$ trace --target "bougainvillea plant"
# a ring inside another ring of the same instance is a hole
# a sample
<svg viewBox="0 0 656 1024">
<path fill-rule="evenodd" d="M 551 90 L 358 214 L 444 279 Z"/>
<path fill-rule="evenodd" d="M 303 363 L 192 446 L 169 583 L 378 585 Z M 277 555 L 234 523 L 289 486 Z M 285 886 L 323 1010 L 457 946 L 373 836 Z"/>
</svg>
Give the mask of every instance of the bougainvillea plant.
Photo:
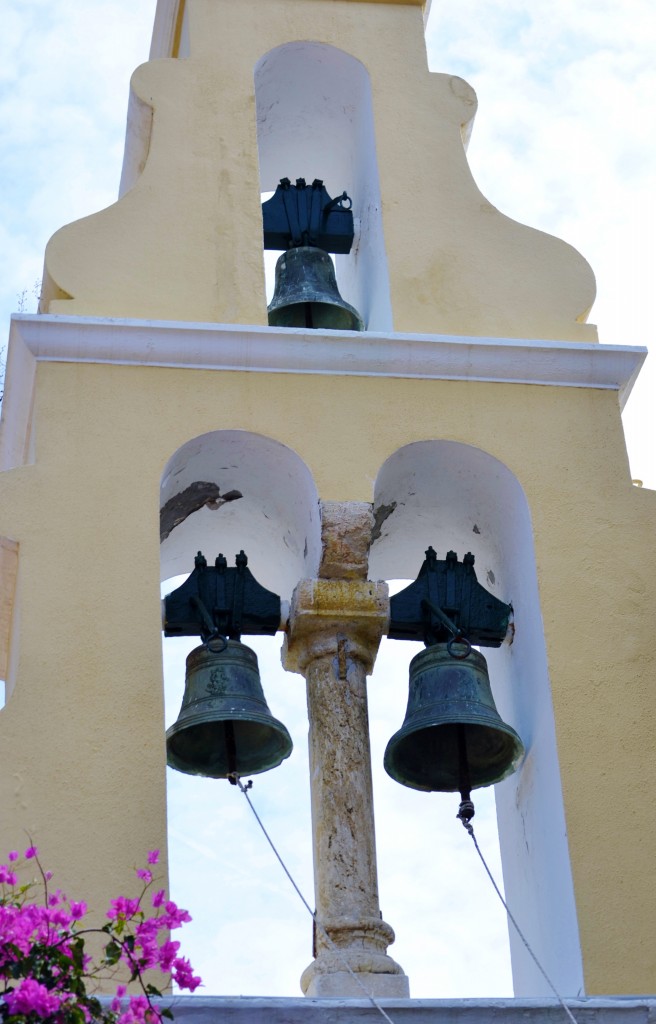
<svg viewBox="0 0 656 1024">
<path fill-rule="evenodd" d="M 148 852 L 147 866 L 136 871 L 142 889 L 136 898 L 119 897 L 111 901 L 105 924 L 94 928 L 86 922 L 87 904 L 70 899 L 51 884 L 52 874 L 42 868 L 36 847 L 30 845 L 24 854 L 25 861 L 32 862 L 39 876 L 26 884 L 19 881 L 19 855 L 15 850 L 9 853 L 6 864 L 0 864 L 0 1021 L 9 1024 L 159 1024 L 164 1017 L 172 1019 L 171 1010 L 159 1004 L 160 991 L 150 980 L 160 972 L 164 975 L 162 989 L 172 981 L 182 990 L 193 991 L 200 983 L 187 959 L 178 955 L 181 943 L 171 940 L 168 934 L 190 920 L 188 913 L 166 898 L 164 890 L 156 890 L 151 869 L 158 861 L 158 851 Z M 108 991 L 108 982 L 119 974 L 127 984 L 113 984 L 115 996 L 101 1001 L 86 988 Z M 85 939 L 91 934 L 101 935 L 102 953 L 92 958 L 85 950 Z M 130 995 L 126 986 L 134 982 Z"/>
</svg>

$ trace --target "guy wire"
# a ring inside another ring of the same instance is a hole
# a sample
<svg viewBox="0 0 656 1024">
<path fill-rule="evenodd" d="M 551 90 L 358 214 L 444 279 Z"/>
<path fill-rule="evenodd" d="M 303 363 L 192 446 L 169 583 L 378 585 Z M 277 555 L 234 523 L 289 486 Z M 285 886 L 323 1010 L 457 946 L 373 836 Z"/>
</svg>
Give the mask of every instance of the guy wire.
<svg viewBox="0 0 656 1024">
<path fill-rule="evenodd" d="M 304 906 L 329 945 L 342 961 L 347 971 L 362 990 L 369 1001 L 380 1013 L 389 1024 L 395 1024 L 383 1007 L 369 991 L 348 963 L 342 951 L 334 942 L 326 929 L 309 905 L 284 862 L 256 810 L 248 794 L 248 790 L 253 783 L 249 782 L 245 787 L 237 773 L 231 773 L 244 796 L 274 854 Z"/>
<path fill-rule="evenodd" d="M 479 847 L 471 822 L 458 814 L 459 819 L 472 839 L 476 850 L 488 876 L 507 914 L 522 942 L 542 975 L 560 1003 L 572 1024 L 577 1024 L 576 1019 L 573 1015 L 540 963 L 510 910 L 491 872 Z"/>
</svg>

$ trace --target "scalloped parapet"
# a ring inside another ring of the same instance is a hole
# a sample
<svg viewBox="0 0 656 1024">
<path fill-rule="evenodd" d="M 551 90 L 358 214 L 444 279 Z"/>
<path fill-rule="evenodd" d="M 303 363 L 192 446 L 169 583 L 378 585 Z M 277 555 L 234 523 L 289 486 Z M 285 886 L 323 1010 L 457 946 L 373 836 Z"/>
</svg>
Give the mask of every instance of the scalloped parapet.
<svg viewBox="0 0 656 1024">
<path fill-rule="evenodd" d="M 336 4 L 330 0 L 187 0 L 180 34 L 184 59 L 157 59 L 137 69 L 132 79 L 124 182 L 128 190 L 115 205 L 58 230 L 46 250 L 42 312 L 184 321 L 266 324 L 257 131 L 266 132 L 266 116 L 256 112 L 254 70 L 265 54 L 294 40 L 307 39 L 326 47 L 323 71 L 329 75 L 334 49 L 368 74 L 371 120 L 357 98 L 338 115 L 356 126 L 360 146 L 369 147 L 380 185 L 379 209 L 358 210 L 358 182 L 326 181 L 329 189 L 351 188 L 361 233 L 355 244 L 365 251 L 367 226 L 376 216 L 383 225 L 375 241 L 386 267 L 383 276 L 390 325 L 396 332 L 597 341 L 595 328 L 584 323 L 595 296 L 594 276 L 587 262 L 565 242 L 520 224 L 500 213 L 479 191 L 469 169 L 463 144 L 477 108 L 474 91 L 461 79 L 427 71 L 421 2 Z M 329 101 L 294 113 L 299 128 L 293 141 L 280 130 L 272 156 L 281 176 L 305 173 L 288 164 L 291 143 L 301 149 L 306 132 L 341 139 Z M 268 160 L 272 154 L 271 137 L 266 140 Z"/>
</svg>

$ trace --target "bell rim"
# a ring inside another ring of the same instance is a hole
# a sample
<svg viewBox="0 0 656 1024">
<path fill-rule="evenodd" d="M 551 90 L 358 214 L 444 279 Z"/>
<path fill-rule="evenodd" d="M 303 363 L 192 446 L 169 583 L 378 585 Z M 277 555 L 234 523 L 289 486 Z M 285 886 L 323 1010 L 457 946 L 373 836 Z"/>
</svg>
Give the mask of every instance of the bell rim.
<svg viewBox="0 0 656 1024">
<path fill-rule="evenodd" d="M 167 765 L 180 772 L 201 777 L 221 779 L 230 776 L 227 771 L 219 774 L 215 772 L 191 769 L 182 765 L 190 766 L 192 762 L 172 753 L 169 743 L 179 734 L 200 725 L 218 723 L 227 721 L 259 724 L 267 727 L 272 735 L 280 738 L 280 743 L 272 751 L 269 759 L 256 768 L 247 767 L 240 770 L 238 774 L 244 777 L 263 773 L 277 767 L 290 756 L 293 750 L 293 742 L 289 732 L 284 724 L 270 715 L 261 715 L 255 714 L 243 719 L 238 717 L 218 717 L 214 715 L 206 718 L 198 716 L 190 722 L 177 720 L 166 732 Z"/>
<path fill-rule="evenodd" d="M 526 754 L 526 748 L 514 728 L 500 719 L 492 724 L 488 718 L 477 721 L 470 717 L 464 723 L 453 719 L 439 723 L 434 722 L 407 730 L 403 727 L 390 738 L 386 747 L 383 759 L 384 769 L 393 780 L 406 787 L 426 792 L 459 792 L 458 784 L 446 786 L 427 785 L 409 780 L 407 775 L 402 779 L 394 762 L 401 741 L 405 741 L 418 732 L 434 728 L 438 729 L 460 724 L 489 729 L 507 736 L 514 742 L 514 753 L 511 759 L 500 774 L 492 770 L 491 777 L 478 781 L 471 781 L 471 790 L 482 788 L 499 783 L 517 771 Z"/>
</svg>

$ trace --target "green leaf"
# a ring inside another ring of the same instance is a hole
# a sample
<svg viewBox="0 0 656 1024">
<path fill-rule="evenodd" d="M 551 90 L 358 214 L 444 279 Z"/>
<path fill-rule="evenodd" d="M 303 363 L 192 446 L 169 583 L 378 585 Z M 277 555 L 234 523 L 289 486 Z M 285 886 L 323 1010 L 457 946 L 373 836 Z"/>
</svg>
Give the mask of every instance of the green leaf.
<svg viewBox="0 0 656 1024">
<path fill-rule="evenodd" d="M 108 965 L 114 965 L 119 961 L 121 954 L 121 946 L 113 940 L 107 944 L 105 948 L 105 960 Z"/>
</svg>

